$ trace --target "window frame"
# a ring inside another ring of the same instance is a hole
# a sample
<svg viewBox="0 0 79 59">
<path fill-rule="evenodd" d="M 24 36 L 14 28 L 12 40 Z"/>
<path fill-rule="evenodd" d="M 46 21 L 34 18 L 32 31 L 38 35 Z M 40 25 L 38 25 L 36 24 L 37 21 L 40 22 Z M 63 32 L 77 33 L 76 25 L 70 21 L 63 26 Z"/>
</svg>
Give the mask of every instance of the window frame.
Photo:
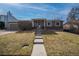
<svg viewBox="0 0 79 59">
<path fill-rule="evenodd" d="M 55 21 L 55 26 L 60 26 L 61 23 L 57 21 L 56 23 Z M 59 23 L 59 25 L 56 24 Z"/>
<path fill-rule="evenodd" d="M 47 26 L 52 26 L 52 21 L 47 21 Z"/>
</svg>

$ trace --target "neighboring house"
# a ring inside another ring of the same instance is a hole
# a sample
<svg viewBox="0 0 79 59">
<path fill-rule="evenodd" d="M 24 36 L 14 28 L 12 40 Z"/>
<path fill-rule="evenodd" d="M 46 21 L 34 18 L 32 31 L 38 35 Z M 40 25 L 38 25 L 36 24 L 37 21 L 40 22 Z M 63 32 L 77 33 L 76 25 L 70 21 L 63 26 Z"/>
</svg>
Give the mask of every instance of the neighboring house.
<svg viewBox="0 0 79 59">
<path fill-rule="evenodd" d="M 10 22 L 14 23 L 18 21 L 10 12 L 11 11 L 4 13 L 4 12 L 0 14 L 0 22 L 3 22 L 5 26 L 3 27 L 8 30 L 9 28 L 9 24 Z"/>
<path fill-rule="evenodd" d="M 66 31 L 72 32 L 79 33 L 79 20 L 73 20 L 73 21 L 65 23 L 63 26 L 63 30 Z"/>
<path fill-rule="evenodd" d="M 66 31 L 77 33 L 79 33 L 79 8 L 72 8 L 68 16 L 67 21 L 63 26 L 63 30 Z"/>
<path fill-rule="evenodd" d="M 61 30 L 63 29 L 63 21 L 61 20 L 55 19 L 57 20 L 49 20 L 40 18 L 29 20 L 31 21 L 27 20 L 23 21 L 25 20 L 21 20 L 21 21 L 16 19 L 10 12 L 11 11 L 7 12 L 8 13 L 4 15 L 0 15 L 0 21 L 3 21 L 5 25 L 5 29 L 8 30 L 24 30 L 37 29 L 38 26 L 39 28 L 39 26 L 43 29 L 48 29 Z"/>
</svg>

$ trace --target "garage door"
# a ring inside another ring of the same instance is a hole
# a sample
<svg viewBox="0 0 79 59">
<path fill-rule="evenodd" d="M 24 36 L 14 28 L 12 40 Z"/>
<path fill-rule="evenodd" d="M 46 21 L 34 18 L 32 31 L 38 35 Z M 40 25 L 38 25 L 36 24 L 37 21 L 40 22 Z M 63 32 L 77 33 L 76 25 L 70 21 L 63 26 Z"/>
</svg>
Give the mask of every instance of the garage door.
<svg viewBox="0 0 79 59">
<path fill-rule="evenodd" d="M 18 24 L 16 23 L 10 23 L 9 25 L 9 29 L 12 30 L 18 30 Z"/>
</svg>

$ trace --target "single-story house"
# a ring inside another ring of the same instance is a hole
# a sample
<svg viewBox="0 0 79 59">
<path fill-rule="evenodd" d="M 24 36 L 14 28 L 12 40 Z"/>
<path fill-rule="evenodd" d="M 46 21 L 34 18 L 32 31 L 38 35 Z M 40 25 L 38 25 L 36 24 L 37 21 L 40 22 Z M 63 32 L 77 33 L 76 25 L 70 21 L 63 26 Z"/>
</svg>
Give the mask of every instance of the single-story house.
<svg viewBox="0 0 79 59">
<path fill-rule="evenodd" d="M 31 20 L 22 21 L 14 22 L 9 22 L 8 24 L 8 28 L 6 29 L 11 30 L 26 30 L 37 29 L 39 26 L 43 29 L 48 29 L 61 30 L 63 29 L 63 21 L 59 20 L 53 20 L 39 19 L 33 19 Z"/>
</svg>

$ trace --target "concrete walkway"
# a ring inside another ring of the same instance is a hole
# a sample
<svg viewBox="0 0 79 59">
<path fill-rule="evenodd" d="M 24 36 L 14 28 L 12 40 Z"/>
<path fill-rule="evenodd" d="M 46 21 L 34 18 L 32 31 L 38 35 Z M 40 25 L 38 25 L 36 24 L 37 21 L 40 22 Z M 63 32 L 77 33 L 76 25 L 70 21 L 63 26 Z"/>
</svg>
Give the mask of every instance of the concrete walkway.
<svg viewBox="0 0 79 59">
<path fill-rule="evenodd" d="M 43 40 L 40 32 L 38 32 L 35 37 L 33 49 L 31 56 L 47 56 L 46 51 L 45 49 Z M 39 35 L 39 33 L 40 33 L 40 34 Z"/>
<path fill-rule="evenodd" d="M 0 30 L 0 36 L 3 35 L 11 33 L 15 33 L 17 31 L 10 31 Z"/>
</svg>

